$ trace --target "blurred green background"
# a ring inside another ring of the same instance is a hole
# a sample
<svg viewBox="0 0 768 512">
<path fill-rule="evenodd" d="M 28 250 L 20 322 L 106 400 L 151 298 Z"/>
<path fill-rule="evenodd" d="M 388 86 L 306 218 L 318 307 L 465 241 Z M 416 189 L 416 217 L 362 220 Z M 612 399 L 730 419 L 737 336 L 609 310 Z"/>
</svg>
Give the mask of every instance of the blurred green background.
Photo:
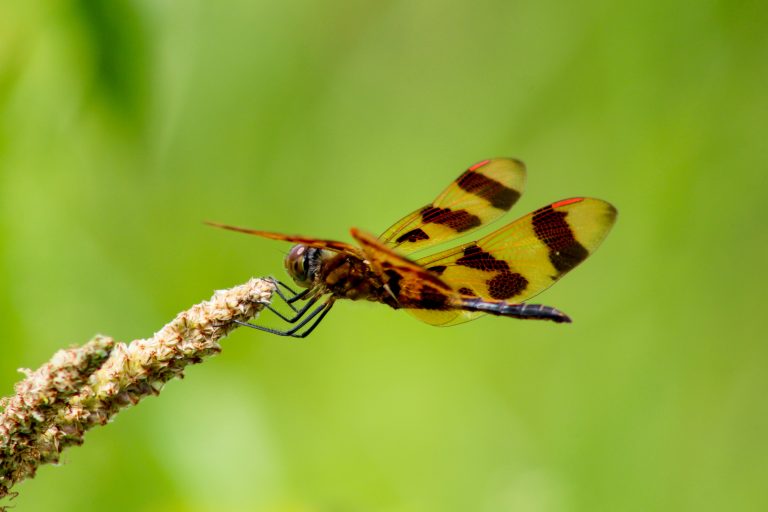
<svg viewBox="0 0 768 512">
<path fill-rule="evenodd" d="M 768 7 L 759 1 L 532 2 L 482 1 L 175 2 L 142 0 L 0 1 L 0 395 L 11 394 L 17 367 L 37 367 L 58 348 L 84 342 L 99 331 L 125 341 L 151 335 L 177 312 L 251 276 L 282 275 L 284 244 L 211 229 L 200 222 L 207 219 L 265 229 L 347 240 L 350 225 L 378 232 L 435 195 L 470 164 L 490 156 L 516 156 L 529 165 L 528 190 L 508 220 L 557 199 L 583 194 L 608 199 L 619 208 L 619 221 L 601 249 L 574 273 L 537 299 L 567 311 L 576 323 L 563 325 L 490 318 L 447 329 L 429 327 L 403 313 L 372 304 L 340 303 L 310 339 L 295 342 L 241 329 L 224 342 L 224 352 L 106 426 L 88 433 L 86 445 L 65 452 L 62 467 L 45 467 L 18 488 L 17 510 L 234 511 L 425 511 L 768 510 L 768 350 L 763 322 L 768 234 L 762 203 L 768 190 L 766 136 L 768 113 Z"/>
</svg>

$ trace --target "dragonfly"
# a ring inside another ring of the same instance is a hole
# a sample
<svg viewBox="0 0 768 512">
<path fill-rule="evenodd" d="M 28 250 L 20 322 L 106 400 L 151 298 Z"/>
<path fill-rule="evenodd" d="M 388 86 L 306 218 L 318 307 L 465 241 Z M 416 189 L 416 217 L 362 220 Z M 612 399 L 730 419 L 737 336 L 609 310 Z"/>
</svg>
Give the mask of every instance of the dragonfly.
<svg viewBox="0 0 768 512">
<path fill-rule="evenodd" d="M 576 197 L 557 201 L 536 210 L 479 239 L 414 259 L 411 255 L 465 235 L 493 222 L 512 208 L 524 191 L 527 170 L 521 161 L 510 158 L 492 158 L 471 165 L 433 201 L 399 220 L 378 237 L 356 228 L 349 230 L 356 244 L 245 228 L 211 222 L 211 226 L 294 244 L 283 260 L 287 273 L 302 291 L 298 292 L 276 279 L 277 293 L 292 309 L 286 316 L 268 304 L 269 309 L 291 326 L 283 330 L 242 322 L 244 326 L 277 335 L 304 338 L 314 330 L 339 299 L 364 300 L 381 303 L 395 309 L 404 309 L 422 321 L 438 326 L 452 326 L 486 315 L 571 323 L 568 315 L 552 307 L 527 301 L 552 285 L 592 254 L 605 238 L 616 220 L 617 210 L 610 203 L 596 198 Z"/>
</svg>

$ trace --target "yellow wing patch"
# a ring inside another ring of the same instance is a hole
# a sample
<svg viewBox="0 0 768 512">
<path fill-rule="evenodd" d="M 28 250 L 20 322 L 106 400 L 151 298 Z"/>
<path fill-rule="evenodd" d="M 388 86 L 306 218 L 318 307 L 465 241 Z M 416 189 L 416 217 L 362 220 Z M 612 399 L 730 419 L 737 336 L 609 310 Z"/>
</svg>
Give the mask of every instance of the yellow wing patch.
<svg viewBox="0 0 768 512">
<path fill-rule="evenodd" d="M 586 258 L 598 247 L 613 225 L 616 217 L 616 209 L 606 201 L 590 198 L 575 198 L 557 202 L 535 211 L 475 242 L 468 243 L 415 261 L 463 295 L 510 302 L 522 302 L 543 291 Z"/>
<path fill-rule="evenodd" d="M 494 158 L 474 164 L 445 189 L 433 202 L 413 212 L 396 223 L 388 229 L 379 237 L 383 244 L 403 254 L 407 254 L 436 245 L 472 231 L 495 220 L 508 211 L 524 191 L 526 175 L 524 164 L 517 160 L 506 158 Z"/>
</svg>

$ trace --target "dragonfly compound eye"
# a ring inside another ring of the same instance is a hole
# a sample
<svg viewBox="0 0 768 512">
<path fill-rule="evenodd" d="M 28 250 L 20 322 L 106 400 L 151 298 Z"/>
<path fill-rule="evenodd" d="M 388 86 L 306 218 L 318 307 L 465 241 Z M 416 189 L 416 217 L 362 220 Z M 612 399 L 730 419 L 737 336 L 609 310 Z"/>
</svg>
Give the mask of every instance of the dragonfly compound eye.
<svg viewBox="0 0 768 512">
<path fill-rule="evenodd" d="M 308 256 L 310 248 L 302 244 L 298 244 L 292 247 L 285 259 L 285 266 L 289 274 L 297 284 L 304 285 L 309 281 L 308 271 L 309 269 L 308 260 Z"/>
</svg>

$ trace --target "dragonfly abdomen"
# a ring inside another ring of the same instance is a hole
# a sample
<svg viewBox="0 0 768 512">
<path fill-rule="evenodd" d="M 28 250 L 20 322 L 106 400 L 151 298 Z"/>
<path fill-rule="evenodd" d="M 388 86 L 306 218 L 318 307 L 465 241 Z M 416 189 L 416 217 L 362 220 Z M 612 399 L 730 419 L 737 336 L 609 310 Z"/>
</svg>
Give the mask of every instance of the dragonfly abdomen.
<svg viewBox="0 0 768 512">
<path fill-rule="evenodd" d="M 478 298 L 465 298 L 461 300 L 461 308 L 468 311 L 476 311 L 498 316 L 512 317 L 523 319 L 530 319 L 549 320 L 558 323 L 570 323 L 571 319 L 564 313 L 552 307 L 538 304 L 512 304 L 502 301 L 491 301 Z"/>
</svg>

